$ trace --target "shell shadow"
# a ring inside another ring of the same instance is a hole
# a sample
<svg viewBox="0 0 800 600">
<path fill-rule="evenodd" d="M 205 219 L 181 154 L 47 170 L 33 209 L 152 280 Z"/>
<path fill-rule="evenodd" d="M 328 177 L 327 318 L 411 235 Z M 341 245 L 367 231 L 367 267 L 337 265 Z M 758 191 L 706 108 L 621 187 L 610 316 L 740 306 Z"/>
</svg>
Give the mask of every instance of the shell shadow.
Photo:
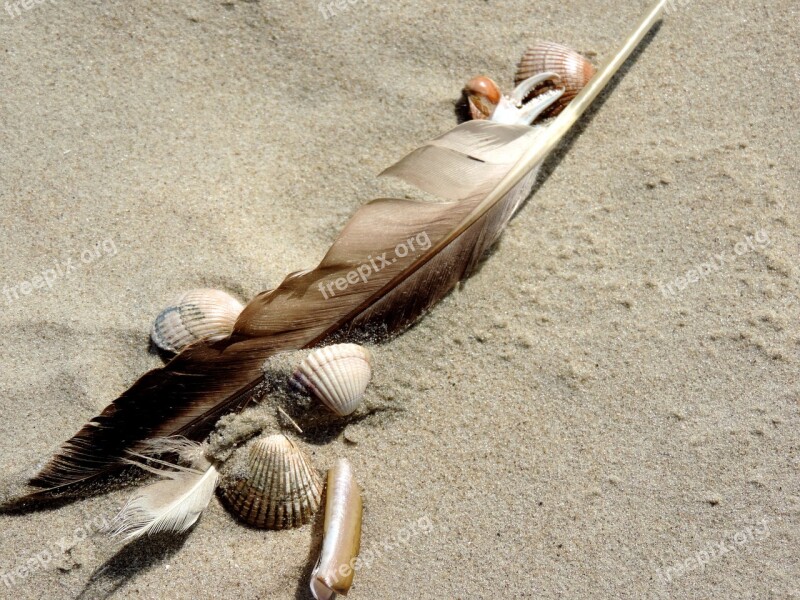
<svg viewBox="0 0 800 600">
<path fill-rule="evenodd" d="M 307 443 L 318 446 L 327 445 L 340 437 L 348 426 L 366 421 L 381 413 L 389 413 L 404 412 L 404 408 L 389 406 L 375 406 L 355 413 L 346 417 L 337 416 L 330 412 L 321 402 L 314 400 L 305 405 L 291 400 L 284 403 L 281 407 L 284 411 L 302 430 L 301 439 Z M 291 431 L 291 424 L 283 423 L 284 427 Z"/>
<path fill-rule="evenodd" d="M 327 498 L 327 484 L 321 500 L 320 508 L 314 516 L 311 529 L 311 542 L 307 556 L 294 595 L 294 600 L 313 600 L 313 596 L 310 589 L 310 583 L 311 575 L 321 552 L 324 527 L 325 506 Z"/>
<path fill-rule="evenodd" d="M 138 539 L 124 546 L 94 571 L 76 600 L 100 600 L 108 598 L 137 575 L 153 567 L 176 554 L 182 547 L 191 533 L 192 529 L 182 534 L 163 534 Z"/>
<path fill-rule="evenodd" d="M 158 356 L 165 364 L 167 363 L 175 357 L 175 354 L 167 351 L 160 348 L 153 342 L 152 338 L 148 336 L 147 341 L 147 353 L 154 356 Z"/>
</svg>

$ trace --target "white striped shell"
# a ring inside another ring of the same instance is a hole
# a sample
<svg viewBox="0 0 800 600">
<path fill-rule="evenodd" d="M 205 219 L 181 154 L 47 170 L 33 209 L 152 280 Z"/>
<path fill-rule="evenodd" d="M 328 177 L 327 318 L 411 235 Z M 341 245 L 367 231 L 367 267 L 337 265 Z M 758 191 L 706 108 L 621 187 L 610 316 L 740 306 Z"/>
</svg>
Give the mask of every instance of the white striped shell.
<svg viewBox="0 0 800 600">
<path fill-rule="evenodd" d="M 292 379 L 294 385 L 318 398 L 331 410 L 339 416 L 346 416 L 353 413 L 358 408 L 371 377 L 371 357 L 369 351 L 360 345 L 348 343 L 318 348 L 309 354 L 296 369 Z"/>
<path fill-rule="evenodd" d="M 245 474 L 222 483 L 222 497 L 229 509 L 241 520 L 254 527 L 273 529 L 284 529 L 297 527 L 308 522 L 320 506 L 323 485 L 321 479 L 305 454 L 298 445 L 283 434 L 276 434 L 258 439 L 250 448 Z"/>
<path fill-rule="evenodd" d="M 178 353 L 191 343 L 203 338 L 220 339 L 230 334 L 237 319 L 244 307 L 237 299 L 224 291 L 212 289 L 194 289 L 183 293 L 172 303 L 159 314 L 152 326 L 151 337 L 156 346 L 167 352 Z"/>
</svg>

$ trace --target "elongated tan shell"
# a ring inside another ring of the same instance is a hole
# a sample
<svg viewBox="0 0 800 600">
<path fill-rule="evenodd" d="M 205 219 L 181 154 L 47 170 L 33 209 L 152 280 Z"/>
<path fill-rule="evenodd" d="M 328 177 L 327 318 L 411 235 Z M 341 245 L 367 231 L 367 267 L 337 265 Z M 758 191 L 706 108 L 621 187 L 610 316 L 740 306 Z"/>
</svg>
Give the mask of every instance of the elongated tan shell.
<svg viewBox="0 0 800 600">
<path fill-rule="evenodd" d="M 224 481 L 222 487 L 222 497 L 229 508 L 239 519 L 255 527 L 273 529 L 284 529 L 297 527 L 308 522 L 320 506 L 322 487 L 320 478 L 307 457 L 297 444 L 281 433 L 259 439 L 250 447 L 246 473 L 232 481 Z"/>
<path fill-rule="evenodd" d="M 358 407 L 371 377 L 371 358 L 368 349 L 356 344 L 337 344 L 317 349 L 310 353 L 297 368 L 292 379 L 294 385 L 317 397 L 331 410 L 339 416 L 345 416 L 354 412 Z"/>
<path fill-rule="evenodd" d="M 178 353 L 191 343 L 203 338 L 220 339 L 230 334 L 243 306 L 237 299 L 224 291 L 212 289 L 195 289 L 183 293 L 158 315 L 152 327 L 151 337 L 156 346 L 167 352 Z"/>
<path fill-rule="evenodd" d="M 315 600 L 330 600 L 337 594 L 347 595 L 352 584 L 357 564 L 357 558 L 360 551 L 362 516 L 363 509 L 362 504 L 361 491 L 354 477 L 351 465 L 346 459 L 342 458 L 328 471 L 323 542 L 320 557 L 312 573 L 310 587 Z"/>
<path fill-rule="evenodd" d="M 556 116 L 585 86 L 594 75 L 596 70 L 589 60 L 577 52 L 565 46 L 551 42 L 540 42 L 527 49 L 520 60 L 515 77 L 515 86 L 527 79 L 539 73 L 552 72 L 560 76 L 564 91 L 563 95 L 541 116 L 543 118 Z"/>
</svg>

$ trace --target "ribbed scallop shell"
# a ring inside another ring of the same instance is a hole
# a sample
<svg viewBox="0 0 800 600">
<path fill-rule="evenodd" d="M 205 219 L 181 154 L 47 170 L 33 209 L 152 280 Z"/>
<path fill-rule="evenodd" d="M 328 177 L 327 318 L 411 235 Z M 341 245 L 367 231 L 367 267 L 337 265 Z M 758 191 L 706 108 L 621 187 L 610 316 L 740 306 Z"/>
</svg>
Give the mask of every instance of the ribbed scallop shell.
<svg viewBox="0 0 800 600">
<path fill-rule="evenodd" d="M 323 483 L 309 460 L 297 444 L 281 433 L 259 439 L 250 447 L 246 475 L 229 482 L 223 482 L 222 496 L 229 509 L 242 521 L 255 527 L 273 529 L 284 529 L 297 527 L 308 522 L 320 506 Z"/>
<path fill-rule="evenodd" d="M 515 77 L 515 86 L 538 73 L 553 72 L 559 75 L 565 92 L 541 117 L 549 117 L 556 116 L 583 88 L 594 75 L 597 69 L 583 56 L 577 52 L 565 46 L 551 42 L 540 42 L 529 48 L 523 55 L 518 65 Z"/>
<path fill-rule="evenodd" d="M 230 334 L 243 306 L 237 299 L 224 291 L 212 289 L 195 289 L 183 293 L 158 315 L 152 327 L 151 337 L 156 346 L 167 352 L 177 353 L 190 344 L 202 338 L 222 338 Z"/>
<path fill-rule="evenodd" d="M 345 416 L 354 412 L 358 407 L 371 377 L 371 358 L 368 349 L 356 344 L 338 344 L 316 349 L 303 360 L 294 373 L 292 380 L 295 385 L 320 399 L 330 409 L 339 416 Z"/>
</svg>

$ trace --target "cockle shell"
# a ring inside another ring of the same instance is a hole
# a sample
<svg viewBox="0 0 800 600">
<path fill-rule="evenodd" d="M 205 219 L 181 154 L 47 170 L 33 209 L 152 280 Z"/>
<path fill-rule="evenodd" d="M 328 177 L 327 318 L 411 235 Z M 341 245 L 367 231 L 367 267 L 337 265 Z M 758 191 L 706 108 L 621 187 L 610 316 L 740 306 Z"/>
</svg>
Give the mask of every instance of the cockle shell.
<svg viewBox="0 0 800 600">
<path fill-rule="evenodd" d="M 307 523 L 320 506 L 322 490 L 322 481 L 305 454 L 297 444 L 281 433 L 257 439 L 250 448 L 245 474 L 222 482 L 222 496 L 227 506 L 240 520 L 255 527 L 273 529 L 288 529 Z"/>
<path fill-rule="evenodd" d="M 539 42 L 526 50 L 519 62 L 515 76 L 515 86 L 527 79 L 539 73 L 552 72 L 559 75 L 561 84 L 564 89 L 563 95 L 546 111 L 540 117 L 545 118 L 556 116 L 585 86 L 594 75 L 596 70 L 589 60 L 577 52 L 563 45 L 551 42 Z M 535 89 L 531 95 L 539 94 L 542 89 Z"/>
<path fill-rule="evenodd" d="M 237 299 L 224 291 L 212 289 L 194 289 L 183 293 L 157 316 L 152 327 L 151 338 L 157 347 L 167 352 L 178 353 L 191 343 L 203 338 L 220 339 L 230 334 L 243 306 Z"/>
<path fill-rule="evenodd" d="M 315 396 L 337 415 L 346 416 L 354 412 L 358 407 L 371 377 L 371 357 L 368 349 L 356 344 L 346 343 L 319 348 L 310 353 L 297 368 L 291 382 L 297 387 Z"/>
</svg>

